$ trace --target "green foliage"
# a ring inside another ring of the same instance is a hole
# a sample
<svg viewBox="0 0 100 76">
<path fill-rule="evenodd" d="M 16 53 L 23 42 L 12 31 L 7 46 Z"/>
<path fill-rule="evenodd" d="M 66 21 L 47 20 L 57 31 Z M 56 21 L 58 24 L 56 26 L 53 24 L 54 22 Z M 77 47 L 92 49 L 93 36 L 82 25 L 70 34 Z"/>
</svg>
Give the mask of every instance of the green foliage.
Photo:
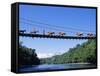
<svg viewBox="0 0 100 76">
<path fill-rule="evenodd" d="M 35 49 L 28 48 L 24 46 L 22 46 L 22 42 L 20 42 L 19 45 L 18 57 L 19 61 L 19 65 L 36 65 L 40 64 L 40 62 L 39 57 L 38 59 L 36 52 L 35 54 Z"/>
<path fill-rule="evenodd" d="M 58 64 L 73 63 L 87 63 L 96 64 L 97 59 L 96 58 L 96 40 L 95 39 L 93 40 L 89 40 L 86 42 L 84 42 L 84 43 L 80 45 L 81 44 L 76 45 L 76 47 L 72 48 L 69 49 L 69 51 L 61 55 L 57 55 L 50 58 L 47 58 L 41 59 L 41 63 L 46 64 Z"/>
</svg>

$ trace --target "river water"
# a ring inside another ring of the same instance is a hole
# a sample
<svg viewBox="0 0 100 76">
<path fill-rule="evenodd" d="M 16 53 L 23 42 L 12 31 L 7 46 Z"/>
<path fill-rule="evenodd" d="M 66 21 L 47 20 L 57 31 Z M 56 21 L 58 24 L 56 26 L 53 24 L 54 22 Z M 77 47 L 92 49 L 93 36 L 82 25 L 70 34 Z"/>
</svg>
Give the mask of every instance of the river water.
<svg viewBox="0 0 100 76">
<path fill-rule="evenodd" d="M 72 64 L 45 64 L 39 65 L 25 66 L 25 65 L 21 67 L 19 67 L 19 71 L 22 72 L 27 72 L 34 71 L 32 72 L 37 71 L 44 71 L 55 70 L 59 70 L 68 69 L 66 70 L 71 69 L 85 68 L 95 68 L 97 66 L 90 64 L 74 64 L 70 63 Z"/>
</svg>

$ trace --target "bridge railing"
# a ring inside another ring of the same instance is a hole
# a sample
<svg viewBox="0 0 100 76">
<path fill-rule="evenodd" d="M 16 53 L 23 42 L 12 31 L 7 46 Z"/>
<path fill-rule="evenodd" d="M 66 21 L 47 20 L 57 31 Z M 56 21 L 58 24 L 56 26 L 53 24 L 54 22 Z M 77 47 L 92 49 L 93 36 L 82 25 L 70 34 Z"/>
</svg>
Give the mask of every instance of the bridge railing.
<svg viewBox="0 0 100 76">
<path fill-rule="evenodd" d="M 24 33 L 19 33 L 19 36 L 28 37 L 30 37 L 35 38 L 33 37 L 42 38 L 50 38 L 63 39 L 95 39 L 97 37 L 91 36 L 93 37 L 83 36 L 66 36 L 54 35 L 48 35 L 40 34 L 36 34 Z"/>
</svg>

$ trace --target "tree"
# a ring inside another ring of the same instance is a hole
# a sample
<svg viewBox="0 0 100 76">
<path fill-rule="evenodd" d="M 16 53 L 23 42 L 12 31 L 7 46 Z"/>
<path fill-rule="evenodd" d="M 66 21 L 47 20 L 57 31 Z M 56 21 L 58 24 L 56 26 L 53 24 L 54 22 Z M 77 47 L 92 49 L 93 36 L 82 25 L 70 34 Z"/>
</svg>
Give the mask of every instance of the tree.
<svg viewBox="0 0 100 76">
<path fill-rule="evenodd" d="M 40 64 L 40 60 L 37 56 L 36 51 L 35 53 L 35 49 L 27 48 L 26 46 L 22 46 L 22 43 L 19 43 L 19 48 L 18 55 L 19 63 L 20 67 L 22 65 L 36 65 Z"/>
<path fill-rule="evenodd" d="M 56 55 L 52 57 L 48 58 L 45 58 L 40 61 L 43 61 L 43 63 L 47 63 L 51 64 L 54 63 L 58 64 L 73 63 L 87 63 L 96 64 L 97 60 L 96 55 L 96 41 L 94 38 L 93 40 L 89 40 L 86 42 L 84 42 L 84 43 L 80 45 L 81 44 L 77 44 L 76 47 L 70 48 L 68 52 L 66 52 L 61 55 Z"/>
</svg>

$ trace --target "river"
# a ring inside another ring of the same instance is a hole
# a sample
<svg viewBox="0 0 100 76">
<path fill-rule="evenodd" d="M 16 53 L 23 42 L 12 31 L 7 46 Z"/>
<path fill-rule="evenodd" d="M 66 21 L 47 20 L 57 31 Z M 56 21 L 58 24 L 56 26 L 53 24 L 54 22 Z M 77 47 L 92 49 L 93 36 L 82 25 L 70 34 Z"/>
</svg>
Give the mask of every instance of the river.
<svg viewBox="0 0 100 76">
<path fill-rule="evenodd" d="M 22 72 L 27 72 L 34 71 L 32 72 L 37 71 L 43 71 L 56 70 L 60 70 L 67 69 L 65 70 L 72 69 L 85 68 L 95 68 L 97 66 L 90 64 L 80 64 L 82 63 L 78 64 L 80 63 L 77 64 L 73 63 L 75 64 L 70 63 L 72 64 L 43 64 L 39 65 L 25 66 L 25 65 L 21 67 L 19 67 L 19 71 Z"/>
</svg>

